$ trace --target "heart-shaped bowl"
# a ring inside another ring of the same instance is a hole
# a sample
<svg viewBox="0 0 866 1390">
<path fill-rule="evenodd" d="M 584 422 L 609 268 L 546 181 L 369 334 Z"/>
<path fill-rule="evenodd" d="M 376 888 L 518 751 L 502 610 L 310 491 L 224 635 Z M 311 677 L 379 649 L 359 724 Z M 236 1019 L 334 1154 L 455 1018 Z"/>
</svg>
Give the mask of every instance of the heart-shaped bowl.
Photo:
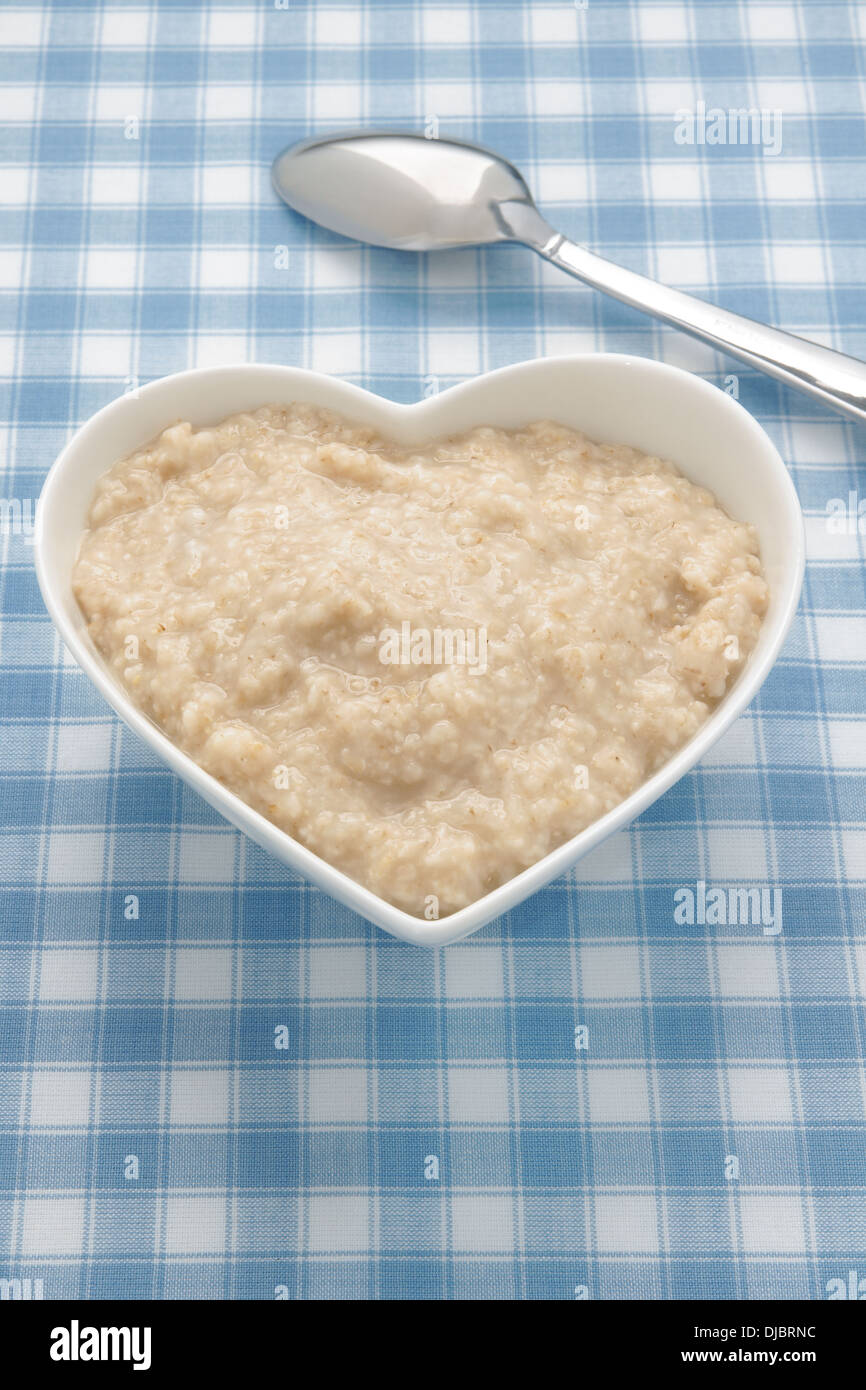
<svg viewBox="0 0 866 1390">
<path fill-rule="evenodd" d="M 609 354 L 590 354 L 530 361 L 500 369 L 412 405 L 394 403 L 339 380 L 297 368 L 252 364 L 190 370 L 159 379 L 106 405 L 77 431 L 51 468 L 39 500 L 35 528 L 35 561 L 43 599 L 66 647 L 115 711 L 169 766 L 223 816 L 283 862 L 391 934 L 418 944 L 441 945 L 463 938 L 549 882 L 652 803 L 703 756 L 753 698 L 773 665 L 797 607 L 804 565 L 803 522 L 795 489 L 779 454 L 758 423 L 732 398 L 696 375 L 647 359 Z M 182 418 L 199 427 L 265 404 L 288 404 L 297 401 L 330 408 L 411 446 L 485 424 L 512 429 L 545 417 L 579 430 L 595 441 L 629 445 L 673 462 L 692 481 L 711 490 L 732 516 L 756 526 L 771 600 L 758 640 L 734 685 L 695 736 L 623 803 L 523 872 L 479 900 L 438 921 L 424 921 L 394 907 L 299 844 L 207 774 L 132 703 L 92 643 L 71 588 L 71 576 L 96 479 L 112 465 Z"/>
</svg>

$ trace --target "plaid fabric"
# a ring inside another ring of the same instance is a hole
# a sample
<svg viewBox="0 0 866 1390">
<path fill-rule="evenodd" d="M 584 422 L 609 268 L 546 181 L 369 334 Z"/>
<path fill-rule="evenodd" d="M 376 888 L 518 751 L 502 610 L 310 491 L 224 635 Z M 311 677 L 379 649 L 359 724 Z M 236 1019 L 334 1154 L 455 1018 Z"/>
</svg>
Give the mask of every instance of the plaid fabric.
<svg viewBox="0 0 866 1390">
<path fill-rule="evenodd" d="M 627 265 L 866 358 L 864 9 L 853 3 L 528 3 L 60 3 L 0 9 L 3 129 L 0 180 L 0 378 L 3 470 L 0 866 L 0 1277 L 0 1296 L 260 1298 L 819 1298 L 866 1293 L 864 818 L 864 570 L 862 432 L 801 397 L 587 290 L 515 247 L 414 258 L 346 243 L 291 216 L 269 191 L 268 162 L 281 146 L 316 130 L 394 124 L 483 140 L 519 163 L 555 225 Z M 119 725 L 60 648 L 40 602 L 32 565 L 31 508 L 47 468 L 73 426 L 134 383 L 191 365 L 253 358 L 314 366 L 404 400 L 524 357 L 595 348 L 641 353 L 684 365 L 736 390 L 789 460 L 808 518 L 809 562 L 803 605 L 784 654 L 755 704 L 704 763 L 570 875 L 464 944 L 433 953 L 396 944 L 300 881 L 222 823 Z M 707 139 L 712 112 L 764 107 L 769 125 L 738 144 Z M 701 892 L 734 889 L 724 922 L 699 920 Z M 781 151 L 768 142 L 780 112 Z"/>
</svg>

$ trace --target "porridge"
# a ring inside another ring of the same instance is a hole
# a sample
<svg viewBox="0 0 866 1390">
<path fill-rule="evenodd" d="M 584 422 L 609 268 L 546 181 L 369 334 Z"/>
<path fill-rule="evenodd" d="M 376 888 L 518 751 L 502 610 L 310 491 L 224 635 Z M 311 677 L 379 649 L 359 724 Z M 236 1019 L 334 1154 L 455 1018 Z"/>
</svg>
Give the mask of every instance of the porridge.
<svg viewBox="0 0 866 1390">
<path fill-rule="evenodd" d="M 755 534 L 667 463 L 628 447 L 601 446 L 565 427 L 543 421 L 512 432 L 488 427 L 412 449 L 325 410 L 296 405 L 264 408 L 197 430 L 182 422 L 109 470 L 97 484 L 72 580 L 93 641 L 136 704 L 203 768 L 297 841 L 380 896 L 418 917 L 449 914 L 513 877 L 622 802 L 694 734 L 726 691 L 756 641 L 768 599 Z"/>
</svg>

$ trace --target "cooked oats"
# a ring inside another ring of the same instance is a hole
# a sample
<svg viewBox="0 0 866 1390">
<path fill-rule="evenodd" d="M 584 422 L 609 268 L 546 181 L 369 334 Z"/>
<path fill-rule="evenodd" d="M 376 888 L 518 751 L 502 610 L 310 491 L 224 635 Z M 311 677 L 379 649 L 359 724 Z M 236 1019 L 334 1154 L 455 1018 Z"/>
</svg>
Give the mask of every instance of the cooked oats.
<svg viewBox="0 0 866 1390">
<path fill-rule="evenodd" d="M 323 409 L 268 406 L 199 430 L 180 422 L 106 472 L 97 485 L 74 574 L 74 589 L 94 642 L 135 703 L 202 767 L 293 838 L 388 901 L 417 916 L 452 913 L 519 873 L 622 802 L 695 733 L 730 686 L 756 641 L 768 600 L 755 534 L 668 463 L 628 447 L 601 446 L 558 424 L 543 421 L 515 431 L 484 427 L 419 447 L 405 447 Z"/>
</svg>

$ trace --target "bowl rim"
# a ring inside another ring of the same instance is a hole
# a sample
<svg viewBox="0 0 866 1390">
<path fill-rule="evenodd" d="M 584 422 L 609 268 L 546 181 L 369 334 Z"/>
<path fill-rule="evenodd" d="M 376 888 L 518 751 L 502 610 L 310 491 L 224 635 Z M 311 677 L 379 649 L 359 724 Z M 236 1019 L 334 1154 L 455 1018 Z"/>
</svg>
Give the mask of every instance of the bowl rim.
<svg viewBox="0 0 866 1390">
<path fill-rule="evenodd" d="M 753 699 L 774 664 L 798 606 L 805 565 L 804 520 L 793 481 L 776 447 L 756 419 L 738 401 L 698 375 L 670 364 L 632 354 L 585 352 L 530 359 L 476 375 L 418 402 L 399 403 L 327 373 L 276 363 L 252 362 L 191 368 L 159 377 L 108 402 L 75 429 L 47 473 L 37 505 L 34 529 L 34 562 L 43 601 L 60 636 L 74 659 L 117 715 L 226 820 L 243 831 L 290 868 L 392 935 L 415 944 L 437 946 L 459 941 L 507 911 L 556 878 L 617 829 L 624 828 L 697 763 Z M 447 917 L 428 921 L 397 908 L 302 845 L 255 810 L 204 770 L 136 706 L 105 665 L 83 628 L 77 631 L 68 613 L 60 576 L 53 570 L 47 536 L 55 494 L 83 445 L 136 402 L 195 380 L 249 377 L 275 372 L 297 387 L 313 382 L 334 390 L 338 410 L 353 400 L 374 405 L 394 422 L 440 413 L 443 401 L 457 401 L 483 382 L 543 371 L 551 365 L 575 365 L 601 360 L 628 369 L 678 379 L 683 389 L 711 396 L 717 408 L 721 397 L 763 451 L 784 504 L 779 513 L 794 553 L 791 577 L 777 615 L 771 639 L 759 660 L 751 654 L 736 682 L 693 737 L 631 795 L 578 834 L 484 896 Z"/>
</svg>

